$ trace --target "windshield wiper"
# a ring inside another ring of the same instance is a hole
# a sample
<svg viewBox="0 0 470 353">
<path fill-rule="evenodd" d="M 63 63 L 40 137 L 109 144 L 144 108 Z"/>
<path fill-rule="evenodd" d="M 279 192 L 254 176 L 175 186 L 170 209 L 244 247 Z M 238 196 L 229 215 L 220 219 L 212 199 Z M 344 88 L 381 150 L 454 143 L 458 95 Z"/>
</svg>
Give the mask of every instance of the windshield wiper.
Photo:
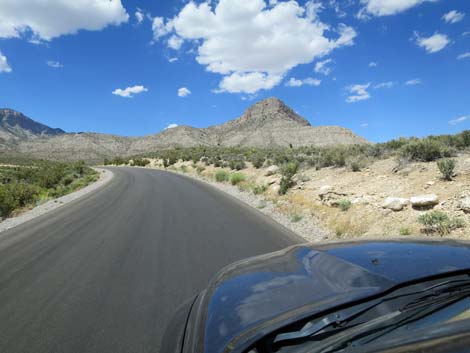
<svg viewBox="0 0 470 353">
<path fill-rule="evenodd" d="M 432 285 L 417 291 L 402 291 L 397 294 L 377 299 L 336 312 L 319 319 L 307 322 L 299 331 L 280 333 L 274 338 L 273 343 L 278 348 L 286 345 L 299 344 L 314 340 L 321 343 L 333 335 L 336 342 L 342 341 L 348 337 L 352 337 L 359 332 L 373 334 L 372 330 L 383 331 L 391 325 L 391 330 L 406 323 L 401 321 L 409 319 L 418 320 L 422 317 L 420 313 L 426 316 L 433 312 L 462 299 L 470 295 L 470 281 L 466 275 L 465 278 L 450 280 Z M 374 319 L 360 319 L 383 305 L 388 305 L 388 312 Z M 390 307 L 397 307 L 391 311 Z"/>
</svg>

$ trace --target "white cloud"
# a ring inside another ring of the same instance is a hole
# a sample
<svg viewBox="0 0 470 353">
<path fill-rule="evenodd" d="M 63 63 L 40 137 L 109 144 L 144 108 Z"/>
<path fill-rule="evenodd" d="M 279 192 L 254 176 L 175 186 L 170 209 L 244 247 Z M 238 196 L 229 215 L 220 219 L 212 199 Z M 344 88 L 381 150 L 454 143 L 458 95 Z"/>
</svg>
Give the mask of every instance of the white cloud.
<svg viewBox="0 0 470 353">
<path fill-rule="evenodd" d="M 416 41 L 417 45 L 423 48 L 429 53 L 434 53 L 439 51 L 445 48 L 450 42 L 449 38 L 446 35 L 437 33 L 429 37 L 422 37 L 418 35 L 420 34 L 415 33 Z"/>
<path fill-rule="evenodd" d="M 321 84 L 321 80 L 312 78 L 298 79 L 291 77 L 287 83 L 286 81 L 286 86 L 291 87 L 299 87 L 304 85 L 313 86 L 318 86 Z"/>
<path fill-rule="evenodd" d="M 179 50 L 182 45 L 184 41 L 184 40 L 179 37 L 175 35 L 172 35 L 168 41 L 168 47 L 169 47 L 175 50 Z"/>
<path fill-rule="evenodd" d="M 59 0 L 2 0 L 0 3 L 0 38 L 19 38 L 30 34 L 32 42 L 47 41 L 63 35 L 74 34 L 81 30 L 100 30 L 109 25 L 118 25 L 127 21 L 129 17 L 120 0 L 75 0 L 71 1 Z"/>
<path fill-rule="evenodd" d="M 360 126 L 364 128 L 368 127 L 370 125 L 367 123 L 362 123 Z"/>
<path fill-rule="evenodd" d="M 327 67 L 327 65 L 333 60 L 329 59 L 325 59 L 327 60 L 320 61 L 315 64 L 314 72 L 320 73 L 324 75 L 329 75 L 331 72 L 331 68 Z"/>
<path fill-rule="evenodd" d="M 64 65 L 57 61 L 47 61 L 47 65 L 53 68 L 63 68 L 64 66 Z"/>
<path fill-rule="evenodd" d="M 175 63 L 174 62 L 178 61 L 178 58 L 174 57 L 170 58 L 167 60 L 171 63 Z"/>
<path fill-rule="evenodd" d="M 376 67 L 379 65 L 375 62 L 371 62 L 367 65 L 370 67 Z"/>
<path fill-rule="evenodd" d="M 457 11 L 456 10 L 452 10 L 442 16 L 442 18 L 445 22 L 453 24 L 459 22 L 464 18 L 465 14 Z"/>
<path fill-rule="evenodd" d="M 165 23 L 164 18 L 160 17 L 155 17 L 152 22 L 152 28 L 154 40 L 157 40 L 162 37 L 168 34 L 171 29 L 171 25 L 169 24 L 165 25 Z"/>
<path fill-rule="evenodd" d="M 164 130 L 166 130 L 178 127 L 178 124 L 174 123 L 172 123 L 168 125 Z"/>
<path fill-rule="evenodd" d="M 117 89 L 112 92 L 113 95 L 116 95 L 127 98 L 132 98 L 134 95 L 149 91 L 148 90 L 148 89 L 141 85 L 135 85 L 137 86 L 128 87 L 124 89 Z"/>
<path fill-rule="evenodd" d="M 145 17 L 144 13 L 143 12 L 140 8 L 137 8 L 136 12 L 135 13 L 135 17 L 138 24 L 142 23 L 144 21 Z"/>
<path fill-rule="evenodd" d="M 371 97 L 369 93 L 370 92 L 367 92 L 368 87 L 369 89 L 370 83 L 366 83 L 368 84 L 360 84 L 352 85 L 345 88 L 352 94 L 346 98 L 346 102 L 349 103 L 353 103 L 355 102 L 369 99 Z"/>
<path fill-rule="evenodd" d="M 185 97 L 191 94 L 191 92 L 188 88 L 184 87 L 182 87 L 178 89 L 178 96 L 181 97 Z"/>
<path fill-rule="evenodd" d="M 13 71 L 12 70 L 8 63 L 6 56 L 3 55 L 1 51 L 0 52 L 0 73 L 3 72 L 9 73 Z"/>
<path fill-rule="evenodd" d="M 436 0 L 361 0 L 361 3 L 365 5 L 359 12 L 358 15 L 359 18 L 364 19 L 370 15 L 375 16 L 384 16 L 393 15 L 407 10 L 411 8 L 421 4 L 425 2 L 432 2 Z"/>
<path fill-rule="evenodd" d="M 466 58 L 470 58 L 470 52 L 467 52 L 463 53 L 457 56 L 457 59 L 460 60 Z"/>
<path fill-rule="evenodd" d="M 417 85 L 422 83 L 421 79 L 417 78 L 413 79 L 412 79 L 405 82 L 405 85 Z"/>
<path fill-rule="evenodd" d="M 262 89 L 269 89 L 280 83 L 289 70 L 298 65 L 311 63 L 314 59 L 328 54 L 335 49 L 344 46 L 352 45 L 356 34 L 353 28 L 341 24 L 335 29 L 320 21 L 318 14 L 322 6 L 310 0 L 303 7 L 294 1 L 271 2 L 269 6 L 262 0 L 219 0 L 218 2 L 188 3 L 175 18 L 165 21 L 161 19 L 154 23 L 154 38 L 157 39 L 170 33 L 197 45 L 197 62 L 206 67 L 207 71 L 223 75 L 216 92 L 253 93 Z M 331 39 L 331 31 L 337 31 L 336 38 Z"/>
<path fill-rule="evenodd" d="M 260 72 L 242 73 L 235 72 L 228 76 L 224 76 L 222 80 L 219 85 L 219 88 L 213 91 L 216 93 L 228 92 L 233 93 L 245 93 L 252 94 L 262 89 L 267 90 L 272 88 L 277 85 L 282 81 L 283 77 L 282 75 L 271 75 L 264 73 Z"/>
<path fill-rule="evenodd" d="M 470 116 L 462 116 L 455 119 L 449 121 L 449 124 L 452 125 L 456 125 L 462 123 L 466 121 L 470 121 Z"/>
<path fill-rule="evenodd" d="M 391 81 L 387 81 L 389 82 L 383 82 L 378 84 L 374 86 L 375 89 L 388 88 L 392 88 L 395 84 L 395 82 Z"/>
</svg>

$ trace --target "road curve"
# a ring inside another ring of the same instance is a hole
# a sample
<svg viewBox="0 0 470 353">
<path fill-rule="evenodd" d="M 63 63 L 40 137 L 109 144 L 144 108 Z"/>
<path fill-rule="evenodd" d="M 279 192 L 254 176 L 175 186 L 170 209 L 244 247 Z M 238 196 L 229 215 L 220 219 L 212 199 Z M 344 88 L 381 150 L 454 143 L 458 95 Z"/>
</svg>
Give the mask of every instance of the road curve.
<svg viewBox="0 0 470 353">
<path fill-rule="evenodd" d="M 111 182 L 97 191 L 52 212 L 0 234 L 0 353 L 67 353 L 71 352 L 126 353 L 157 352 L 165 326 L 178 305 L 204 288 L 212 276 L 223 266 L 240 259 L 280 249 L 300 241 L 295 235 L 258 212 L 210 186 L 180 175 L 148 169 L 114 168 L 115 176 Z"/>
</svg>

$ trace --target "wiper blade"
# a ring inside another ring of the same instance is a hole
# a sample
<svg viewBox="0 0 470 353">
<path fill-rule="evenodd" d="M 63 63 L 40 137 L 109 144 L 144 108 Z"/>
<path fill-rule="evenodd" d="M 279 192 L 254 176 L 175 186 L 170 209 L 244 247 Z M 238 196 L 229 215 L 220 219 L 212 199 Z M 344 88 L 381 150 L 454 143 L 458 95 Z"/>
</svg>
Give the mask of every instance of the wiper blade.
<svg viewBox="0 0 470 353">
<path fill-rule="evenodd" d="M 379 321 L 371 320 L 367 322 L 374 325 L 383 320 L 387 321 L 394 317 L 398 313 L 411 310 L 415 307 L 422 308 L 436 303 L 436 299 L 445 295 L 446 297 L 462 291 L 466 292 L 470 290 L 470 281 L 467 277 L 460 279 L 455 279 L 437 283 L 420 290 L 414 291 L 402 292 L 399 294 L 373 300 L 358 306 L 354 306 L 328 315 L 319 320 L 313 320 L 308 322 L 298 331 L 280 333 L 274 338 L 273 343 L 278 346 L 278 345 L 301 343 L 307 341 L 324 339 L 332 335 L 336 335 L 345 330 L 358 326 L 364 327 L 365 322 L 361 322 L 351 325 L 351 321 L 355 320 L 376 307 L 382 304 L 411 296 L 416 298 L 403 306 L 397 311 L 390 312 L 390 316 L 386 315 L 381 316 Z"/>
</svg>

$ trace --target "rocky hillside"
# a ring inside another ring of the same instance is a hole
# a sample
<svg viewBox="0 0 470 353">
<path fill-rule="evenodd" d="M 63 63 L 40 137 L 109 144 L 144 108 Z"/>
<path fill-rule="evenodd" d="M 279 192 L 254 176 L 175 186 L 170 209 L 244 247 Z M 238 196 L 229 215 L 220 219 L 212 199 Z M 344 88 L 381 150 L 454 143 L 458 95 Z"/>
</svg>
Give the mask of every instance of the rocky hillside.
<svg viewBox="0 0 470 353">
<path fill-rule="evenodd" d="M 120 156 L 126 156 L 149 152 L 159 149 L 175 147 L 191 147 L 204 145 L 211 146 L 244 146 L 263 147 L 304 146 L 308 145 L 323 146 L 335 144 L 357 144 L 368 143 L 365 139 L 344 128 L 336 126 L 324 126 L 312 127 L 309 122 L 297 114 L 290 108 L 277 98 L 268 98 L 253 105 L 240 117 L 223 124 L 204 128 L 195 128 L 187 126 L 181 126 L 163 131 L 157 134 L 140 137 L 124 137 L 104 134 L 88 133 L 65 133 L 59 129 L 51 129 L 41 124 L 35 122 L 19 113 L 11 111 L 13 115 L 21 116 L 26 123 L 7 124 L 15 131 L 15 136 L 20 136 L 14 140 L 4 138 L 3 147 L 0 140 L 0 149 L 14 151 L 42 158 L 100 160 L 106 157 Z"/>
<path fill-rule="evenodd" d="M 7 142 L 10 141 L 26 140 L 37 137 L 46 137 L 58 135 L 66 133 L 63 130 L 51 128 L 35 121 L 18 112 L 11 109 L 0 109 L 0 138 Z"/>
</svg>

